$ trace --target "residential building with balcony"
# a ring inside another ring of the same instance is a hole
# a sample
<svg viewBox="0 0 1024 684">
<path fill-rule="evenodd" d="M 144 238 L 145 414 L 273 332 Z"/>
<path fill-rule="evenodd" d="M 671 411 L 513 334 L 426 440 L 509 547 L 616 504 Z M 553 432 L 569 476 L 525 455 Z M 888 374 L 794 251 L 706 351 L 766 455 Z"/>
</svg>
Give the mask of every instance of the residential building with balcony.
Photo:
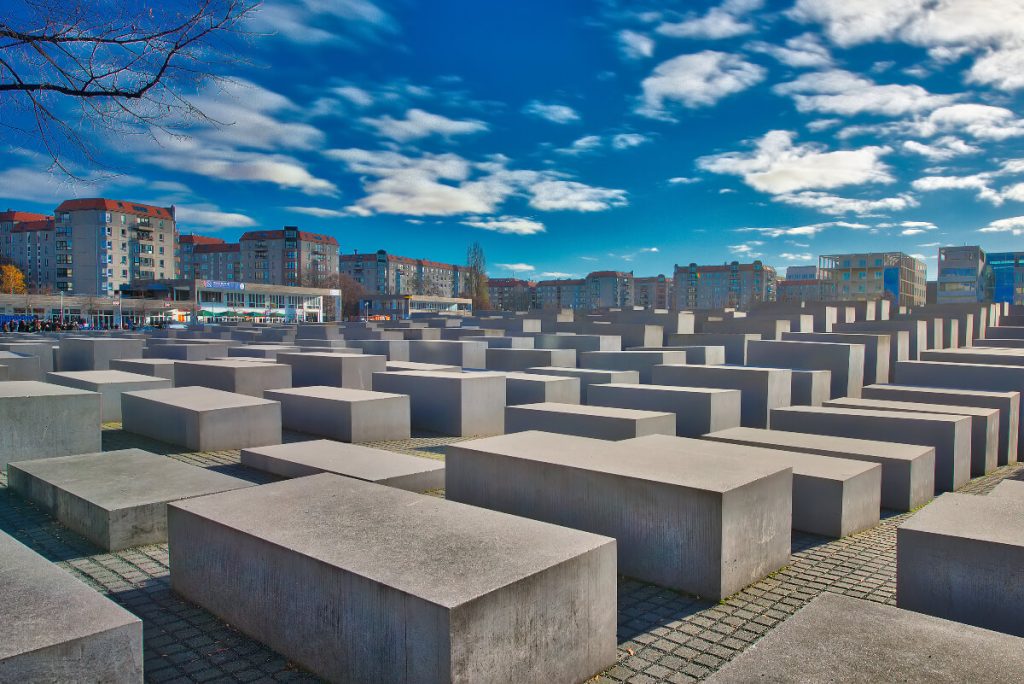
<svg viewBox="0 0 1024 684">
<path fill-rule="evenodd" d="M 923 261 L 900 252 L 869 253 L 825 255 L 819 257 L 819 267 L 823 279 L 831 280 L 836 286 L 835 298 L 839 300 L 868 301 L 886 299 L 896 306 L 920 306 L 926 303 L 926 265 Z"/>
<path fill-rule="evenodd" d="M 652 309 L 670 309 L 673 302 L 673 279 L 662 274 L 650 277 L 638 277 L 633 279 L 634 299 L 634 305 Z"/>
<path fill-rule="evenodd" d="M 526 280 L 511 278 L 491 278 L 487 283 L 490 305 L 492 309 L 503 311 L 526 311 L 537 308 L 536 297 L 536 283 Z"/>
<path fill-rule="evenodd" d="M 776 282 L 776 301 L 788 303 L 835 301 L 837 288 L 834 281 L 825 279 L 798 278 L 790 279 L 787 272 L 787 278 Z"/>
<path fill-rule="evenodd" d="M 674 287 L 677 309 L 711 309 L 730 308 L 749 310 L 759 303 L 775 301 L 777 276 L 774 268 L 757 260 L 750 263 L 733 262 L 720 265 L 700 265 L 693 263 L 684 266 L 676 265 L 674 272 Z"/>
<path fill-rule="evenodd" d="M 994 286 L 993 269 L 987 263 L 985 251 L 978 246 L 960 246 L 939 248 L 938 271 L 936 285 L 936 302 L 942 304 L 953 303 L 993 302 Z"/>
<path fill-rule="evenodd" d="M 21 255 L 12 249 L 12 232 L 15 226 L 21 223 L 47 220 L 53 217 L 31 212 L 26 212 L 9 209 L 0 213 L 0 259 L 8 259 L 16 264 Z"/>
<path fill-rule="evenodd" d="M 293 226 L 286 226 L 283 230 L 250 231 L 243 234 L 239 241 L 240 247 L 241 279 L 246 282 L 295 286 L 317 286 L 323 283 L 328 277 L 337 273 L 339 264 L 337 240 L 330 236 L 302 231 Z"/>
<path fill-rule="evenodd" d="M 537 281 L 536 286 L 536 293 L 537 307 L 541 309 L 570 309 L 579 310 L 589 308 L 586 283 L 585 279 L 558 279 L 554 280 Z"/>
<path fill-rule="evenodd" d="M 221 245 L 228 244 L 223 239 L 190 233 L 191 234 L 181 234 L 178 241 L 179 249 L 179 275 L 183 278 L 197 278 L 198 266 L 193 259 L 193 253 L 196 248 L 202 245 L 210 245 L 217 244 Z"/>
<path fill-rule="evenodd" d="M 461 297 L 468 267 L 421 259 L 417 259 L 390 254 L 383 249 L 373 253 L 358 253 L 341 255 L 338 270 L 363 286 L 367 294 L 395 295 L 406 294 L 441 297 Z"/>
<path fill-rule="evenodd" d="M 12 259 L 24 275 L 26 289 L 30 292 L 44 292 L 56 289 L 56 236 L 53 218 L 45 218 L 40 220 L 22 221 L 13 226 L 10 234 Z"/>
<path fill-rule="evenodd" d="M 616 271 L 598 271 L 588 274 L 585 279 L 588 309 L 632 307 L 634 303 L 634 278 L 632 273 Z"/>
</svg>

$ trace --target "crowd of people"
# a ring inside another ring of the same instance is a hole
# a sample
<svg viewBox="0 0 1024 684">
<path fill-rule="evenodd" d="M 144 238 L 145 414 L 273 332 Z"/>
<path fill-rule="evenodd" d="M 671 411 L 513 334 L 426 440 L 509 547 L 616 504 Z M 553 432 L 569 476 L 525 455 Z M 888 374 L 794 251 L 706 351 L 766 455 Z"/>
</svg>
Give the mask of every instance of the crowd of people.
<svg viewBox="0 0 1024 684">
<path fill-rule="evenodd" d="M 36 317 L 31 319 L 24 318 L 7 320 L 0 324 L 0 332 L 7 333 L 26 333 L 72 331 L 82 330 L 86 326 L 84 320 L 77 319 L 57 320 L 47 320 Z"/>
</svg>

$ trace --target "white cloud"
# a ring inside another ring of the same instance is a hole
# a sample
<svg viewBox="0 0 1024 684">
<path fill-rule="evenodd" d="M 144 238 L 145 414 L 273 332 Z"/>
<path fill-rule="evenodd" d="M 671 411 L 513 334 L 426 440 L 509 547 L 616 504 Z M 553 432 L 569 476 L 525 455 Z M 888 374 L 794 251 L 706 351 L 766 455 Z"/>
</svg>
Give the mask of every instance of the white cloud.
<svg viewBox="0 0 1024 684">
<path fill-rule="evenodd" d="M 534 266 L 526 263 L 497 263 L 496 266 L 501 269 L 516 272 L 531 272 L 536 270 Z"/>
<path fill-rule="evenodd" d="M 826 222 L 792 227 L 763 227 L 741 228 L 736 232 L 754 232 L 770 238 L 776 238 L 790 236 L 812 237 L 829 228 L 843 228 L 853 230 L 862 230 L 870 228 L 866 224 L 841 221 Z"/>
<path fill-rule="evenodd" d="M 824 68 L 832 65 L 832 58 L 830 52 L 820 41 L 817 35 L 812 33 L 806 33 L 788 39 L 783 46 L 760 41 L 753 42 L 747 45 L 747 49 L 772 56 L 781 63 L 794 68 Z"/>
<path fill-rule="evenodd" d="M 668 179 L 667 183 L 674 185 L 685 185 L 699 183 L 702 179 L 691 177 L 684 177 L 681 176 L 677 177 L 673 177 Z"/>
<path fill-rule="evenodd" d="M 1013 91 L 1024 88 L 1024 46 L 1015 46 L 990 51 L 982 57 L 977 59 L 967 75 L 967 82 L 991 85 L 1002 90 Z"/>
<path fill-rule="evenodd" d="M 837 114 L 848 116 L 863 113 L 897 116 L 931 110 L 948 105 L 955 101 L 956 96 L 931 94 L 919 85 L 879 85 L 868 79 L 844 70 L 834 69 L 803 74 L 793 81 L 776 85 L 773 89 L 777 94 L 792 96 L 799 111 Z"/>
<path fill-rule="evenodd" d="M 566 105 L 558 104 L 548 104 L 535 100 L 529 103 L 524 107 L 523 112 L 527 114 L 559 124 L 568 124 L 579 120 L 580 116 L 573 108 Z"/>
<path fill-rule="evenodd" d="M 878 199 L 863 199 L 842 197 L 827 193 L 815 191 L 805 191 L 801 192 L 777 195 L 773 200 L 787 205 L 813 209 L 822 213 L 834 215 L 851 213 L 862 216 L 874 215 L 880 212 L 900 211 L 919 206 L 919 202 L 912 196 L 905 193 L 890 197 Z"/>
<path fill-rule="evenodd" d="M 611 144 L 614 149 L 619 150 L 623 150 L 642 145 L 651 141 L 651 138 L 645 135 L 636 133 L 621 133 L 613 136 Z"/>
<path fill-rule="evenodd" d="M 733 255 L 751 258 L 758 258 L 765 255 L 757 248 L 764 244 L 762 241 L 748 241 L 748 242 L 735 245 L 729 245 L 728 248 Z"/>
<path fill-rule="evenodd" d="M 576 274 L 569 273 L 563 272 L 551 271 L 543 272 L 538 274 L 539 277 L 553 279 L 566 279 L 575 277 Z"/>
<path fill-rule="evenodd" d="M 456 120 L 414 108 L 407 111 L 404 119 L 396 119 L 387 115 L 377 118 L 366 117 L 359 120 L 375 129 L 379 135 L 400 142 L 422 139 L 434 135 L 438 135 L 448 138 L 458 135 L 473 134 L 488 130 L 488 124 L 477 120 Z"/>
<path fill-rule="evenodd" d="M 42 159 L 38 159 L 38 165 L 31 167 L 17 167 L 0 169 L 0 198 L 56 205 L 64 199 L 78 197 L 98 196 L 112 186 L 123 185 L 138 186 L 143 180 L 131 176 L 119 177 L 90 172 L 80 172 L 76 169 L 80 179 L 73 179 L 60 172 L 51 172 L 46 170 L 46 165 Z"/>
<path fill-rule="evenodd" d="M 905 141 L 902 146 L 905 151 L 920 155 L 934 161 L 944 161 L 962 155 L 980 152 L 980 148 L 969 144 L 954 136 L 945 136 L 930 144 L 926 144 L 911 140 Z"/>
<path fill-rule="evenodd" d="M 630 252 L 622 253 L 608 253 L 608 258 L 619 259 L 628 262 L 632 262 L 637 257 L 644 254 L 656 254 L 660 252 L 659 247 L 641 247 Z M 588 258 L 587 260 L 593 260 Z"/>
<path fill-rule="evenodd" d="M 284 208 L 291 212 L 321 218 L 333 218 L 350 216 L 347 212 L 341 210 L 316 207 L 294 206 L 289 206 Z"/>
<path fill-rule="evenodd" d="M 191 189 L 186 185 L 182 183 L 174 181 L 155 181 L 148 184 L 148 189 L 183 194 L 191 194 Z"/>
<path fill-rule="evenodd" d="M 660 35 L 679 38 L 722 39 L 747 34 L 754 30 L 753 23 L 740 18 L 742 14 L 758 9 L 763 3 L 759 0 L 727 0 L 721 6 L 712 8 L 703 16 L 692 16 L 681 22 L 659 24 L 656 30 Z"/>
<path fill-rule="evenodd" d="M 557 148 L 558 153 L 570 155 L 579 155 L 594 152 L 602 146 L 602 140 L 601 136 L 595 135 L 589 135 L 576 139 L 568 148 Z"/>
<path fill-rule="evenodd" d="M 921 136 L 931 136 L 941 132 L 961 130 L 978 139 L 993 140 L 1003 140 L 1013 137 L 1024 136 L 1024 119 L 1018 118 L 1014 112 L 1006 108 L 977 104 L 955 104 L 935 110 L 925 120 L 915 123 L 915 127 Z"/>
<path fill-rule="evenodd" d="M 711 106 L 726 96 L 746 90 L 764 79 L 766 71 L 763 67 L 749 62 L 739 55 L 707 50 L 698 53 L 681 55 L 661 63 L 641 84 L 643 93 L 636 111 L 641 115 L 666 120 L 673 120 L 666 110 L 666 103 L 679 103 L 688 108 Z"/>
<path fill-rule="evenodd" d="M 219 229 L 226 228 L 243 228 L 257 225 L 255 220 L 250 217 L 240 213 L 224 212 L 214 205 L 204 204 L 197 205 L 179 205 L 175 207 L 175 218 L 178 223 L 187 225 L 191 228 Z"/>
<path fill-rule="evenodd" d="M 388 13 L 369 0 L 301 0 L 293 3 L 265 3 L 259 6 L 246 22 L 246 29 L 259 33 L 263 32 L 279 36 L 296 43 L 313 45 L 328 43 L 334 43 L 353 48 L 360 46 L 363 42 L 379 42 L 384 36 L 397 33 L 397 26 Z"/>
<path fill-rule="evenodd" d="M 463 225 L 504 234 L 523 235 L 532 235 L 545 232 L 546 228 L 543 223 L 527 218 L 512 216 L 502 216 L 498 217 L 476 217 L 463 221 Z"/>
<path fill-rule="evenodd" d="M 813 132 L 818 132 L 838 126 L 842 123 L 842 119 L 832 118 L 828 118 L 826 119 L 819 119 L 811 121 L 806 124 L 807 129 Z"/>
<path fill-rule="evenodd" d="M 913 189 L 925 192 L 954 189 L 975 190 L 978 199 L 988 201 L 997 206 L 1002 204 L 1004 200 L 1001 194 L 990 185 L 993 179 L 993 173 L 980 173 L 966 176 L 928 176 L 917 179 L 912 182 Z"/>
<path fill-rule="evenodd" d="M 842 0 L 798 0 L 788 13 L 790 17 L 799 22 L 823 24 L 827 36 L 836 44 L 845 47 L 873 40 L 893 38 L 900 27 L 920 8 L 921 0 L 860 0 L 853 2 Z"/>
<path fill-rule="evenodd" d="M 891 151 L 889 147 L 871 146 L 853 150 L 826 151 L 822 146 L 810 143 L 797 145 L 793 142 L 794 132 L 776 130 L 766 133 L 756 144 L 756 149 L 750 153 L 732 152 L 702 157 L 697 160 L 698 167 L 715 173 L 741 176 L 746 184 L 760 191 L 775 194 L 790 193 L 801 190 L 821 188 L 825 189 L 868 183 L 891 183 L 894 179 L 880 158 Z"/>
<path fill-rule="evenodd" d="M 1017 216 L 993 221 L 985 227 L 979 229 L 979 232 L 986 233 L 993 233 L 1008 232 L 1015 236 L 1024 235 L 1024 216 Z"/>
<path fill-rule="evenodd" d="M 651 57 L 654 51 L 655 41 L 647 35 L 631 30 L 626 29 L 619 32 L 617 36 L 621 53 L 627 58 L 632 59 L 638 59 Z"/>
<path fill-rule="evenodd" d="M 529 190 L 533 196 L 529 204 L 534 208 L 547 211 L 556 210 L 568 210 L 584 212 L 603 211 L 612 208 L 626 206 L 628 203 L 626 190 L 596 187 L 573 181 L 559 180 L 545 180 L 531 186 Z"/>
<path fill-rule="evenodd" d="M 334 93 L 348 101 L 360 107 L 366 107 L 374 104 L 374 99 L 372 95 L 364 89 L 354 86 L 349 85 L 333 88 Z"/>
<path fill-rule="evenodd" d="M 799 262 L 804 262 L 811 261 L 813 257 L 810 253 L 792 253 L 784 252 L 779 255 L 779 257 L 788 261 Z"/>
</svg>

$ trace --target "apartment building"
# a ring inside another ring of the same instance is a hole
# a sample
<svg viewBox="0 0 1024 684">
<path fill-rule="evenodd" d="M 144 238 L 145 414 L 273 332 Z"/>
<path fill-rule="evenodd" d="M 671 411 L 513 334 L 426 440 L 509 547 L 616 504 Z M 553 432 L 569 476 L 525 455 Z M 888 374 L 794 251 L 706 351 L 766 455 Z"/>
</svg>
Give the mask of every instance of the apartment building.
<svg viewBox="0 0 1024 684">
<path fill-rule="evenodd" d="M 1020 305 L 1024 303 L 1024 252 L 991 252 L 986 255 L 986 265 L 991 269 L 992 277 L 992 302 L 1006 302 Z"/>
<path fill-rule="evenodd" d="M 241 273 L 241 247 L 239 243 L 226 243 L 222 244 L 207 244 L 195 246 L 194 254 L 196 279 L 207 281 L 230 282 L 238 282 L 242 280 Z"/>
<path fill-rule="evenodd" d="M 463 292 L 467 268 L 462 266 L 389 254 L 384 249 L 373 253 L 341 255 L 339 264 L 340 272 L 349 276 L 362 285 L 368 294 L 394 295 L 405 294 L 445 297 L 459 297 Z"/>
<path fill-rule="evenodd" d="M 816 279 L 800 277 L 791 280 L 787 269 L 787 278 L 776 282 L 776 301 L 788 303 L 794 303 L 822 301 L 834 301 L 838 299 L 836 295 L 837 287 L 834 281 L 827 279 Z"/>
<path fill-rule="evenodd" d="M 909 306 L 924 305 L 926 301 L 926 266 L 924 262 L 901 252 L 880 252 L 852 254 L 824 255 L 819 257 L 819 266 L 823 279 L 831 280 L 836 286 L 836 297 L 840 300 L 865 301 L 887 299 L 897 306 Z"/>
<path fill-rule="evenodd" d="M 775 301 L 777 276 L 775 269 L 758 260 L 751 263 L 740 263 L 736 261 L 720 265 L 699 265 L 693 262 L 685 266 L 675 265 L 674 284 L 676 307 L 680 309 L 707 309 L 732 308 L 748 310 L 760 302 Z"/>
<path fill-rule="evenodd" d="M 19 222 L 11 229 L 11 251 L 14 256 L 13 260 L 24 275 L 26 289 L 31 292 L 43 292 L 55 289 L 57 264 L 56 253 L 56 236 L 53 218 Z"/>
<path fill-rule="evenodd" d="M 127 201 L 100 198 L 64 200 L 55 211 L 56 290 L 79 294 L 110 295 L 137 279 L 173 278 L 178 271 L 177 252 L 178 237 L 173 207 L 158 207 Z"/>
<path fill-rule="evenodd" d="M 634 305 L 652 309 L 667 309 L 671 307 L 673 302 L 673 279 L 662 274 L 655 276 L 634 278 L 633 284 L 634 294 Z"/>
<path fill-rule="evenodd" d="M 540 281 L 536 282 L 536 295 L 537 307 L 543 309 L 584 309 L 588 308 L 587 288 L 585 279 L 559 279 Z"/>
<path fill-rule="evenodd" d="M 786 270 L 785 280 L 790 281 L 821 280 L 821 275 L 820 270 L 817 265 L 799 265 L 797 266 L 788 266 Z"/>
<path fill-rule="evenodd" d="M 331 236 L 301 231 L 295 226 L 287 226 L 280 230 L 269 230 L 251 231 L 244 233 L 239 240 L 240 248 L 241 279 L 246 282 L 292 286 L 317 286 L 330 276 L 339 271 L 338 242 Z"/>
<path fill-rule="evenodd" d="M 196 248 L 203 245 L 221 245 L 228 244 L 223 239 L 190 233 L 191 234 L 181 234 L 178 241 L 179 251 L 179 276 L 182 278 L 199 278 L 198 271 L 198 265 L 193 258 L 193 254 Z"/>
<path fill-rule="evenodd" d="M 536 297 L 536 283 L 526 280 L 511 278 L 488 279 L 487 283 L 490 305 L 493 310 L 508 311 L 526 311 L 537 308 Z"/>
<path fill-rule="evenodd" d="M 596 271 L 587 275 L 585 279 L 587 303 L 588 308 L 616 308 L 634 306 L 634 278 L 632 273 L 616 271 Z"/>
<path fill-rule="evenodd" d="M 939 248 L 938 269 L 935 300 L 939 303 L 969 303 L 993 301 L 994 288 L 993 269 L 987 263 L 985 251 L 978 246 L 960 246 Z"/>
<path fill-rule="evenodd" d="M 53 217 L 42 214 L 12 210 L 12 208 L 0 213 L 0 258 L 9 259 L 17 264 L 20 254 L 12 249 L 12 232 L 14 227 L 21 223 L 47 220 Z"/>
</svg>

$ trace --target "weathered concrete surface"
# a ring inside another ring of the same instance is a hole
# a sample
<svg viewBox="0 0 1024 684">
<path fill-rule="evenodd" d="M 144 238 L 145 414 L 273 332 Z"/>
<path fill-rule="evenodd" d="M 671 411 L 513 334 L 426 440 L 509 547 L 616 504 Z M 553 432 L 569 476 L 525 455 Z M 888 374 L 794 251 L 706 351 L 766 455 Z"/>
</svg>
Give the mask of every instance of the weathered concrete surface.
<svg viewBox="0 0 1024 684">
<path fill-rule="evenodd" d="M 505 411 L 506 432 L 542 431 L 608 440 L 623 440 L 653 434 L 675 435 L 676 426 L 676 414 L 660 411 L 650 411 L 570 404 L 542 403 L 513 406 L 508 406 Z"/>
<path fill-rule="evenodd" d="M 902 524 L 897 531 L 897 605 L 907 609 L 1018 636 L 1024 636 L 1024 580 L 1024 504 L 1024 500 L 1002 496 L 979 496 L 953 493 L 944 495 Z"/>
<path fill-rule="evenodd" d="M 784 684 L 808 684 L 820 682 L 841 682 L 853 684 L 873 684 L 896 681 L 908 684 L 962 684 L 966 682 L 1014 682 L 1024 668 L 1024 640 L 872 602 L 829 593 L 823 593 L 708 679 L 712 684 L 750 684 L 768 681 Z"/>
<path fill-rule="evenodd" d="M 363 442 L 408 439 L 411 433 L 410 399 L 407 395 L 325 386 L 306 387 L 265 391 L 264 398 L 280 402 L 283 428 L 330 438 L 345 442 Z"/>
<path fill-rule="evenodd" d="M 98 393 L 101 398 L 101 422 L 121 422 L 121 394 L 126 391 L 169 388 L 174 385 L 171 381 L 161 378 L 117 370 L 101 370 L 99 371 L 77 371 L 48 373 L 46 379 L 48 383 L 85 390 Z"/>
<path fill-rule="evenodd" d="M 8 486 L 19 495 L 36 503 L 63 524 L 105 550 L 112 551 L 167 541 L 166 504 L 172 501 L 250 486 L 250 482 L 137 449 L 115 451 L 67 456 L 8 464 Z"/>
<path fill-rule="evenodd" d="M 375 682 L 523 681 L 528 682 L 584 681 L 615 663 L 616 656 L 616 573 L 615 540 L 330 474 L 321 474 L 178 503 L 169 507 L 171 584 L 174 590 L 323 678 L 336 681 Z"/>
<path fill-rule="evenodd" d="M 704 435 L 703 439 L 759 447 L 772 448 L 874 463 L 881 465 L 881 507 L 899 511 L 912 510 L 930 501 L 934 493 L 935 462 L 934 447 L 909 445 L 877 441 L 772 430 L 738 427 Z"/>
<path fill-rule="evenodd" d="M 831 397 L 859 397 L 863 385 L 864 367 L 864 344 L 788 341 L 751 341 L 748 346 L 748 363 L 753 366 L 813 370 L 828 370 L 831 374 Z"/>
<path fill-rule="evenodd" d="M 741 390 L 741 425 L 749 427 L 768 427 L 771 409 L 790 406 L 792 393 L 792 374 L 790 370 L 731 366 L 662 365 L 654 367 L 652 384 L 733 389 Z"/>
<path fill-rule="evenodd" d="M 387 360 L 385 356 L 359 353 L 355 354 L 332 352 L 309 352 L 305 353 L 279 353 L 276 362 L 292 366 L 292 387 L 323 386 L 330 386 L 364 390 L 372 389 L 372 373 L 386 371 Z"/>
<path fill-rule="evenodd" d="M 529 373 L 506 373 L 506 402 L 508 406 L 549 402 L 572 404 L 580 404 L 580 382 L 579 378 Z"/>
<path fill-rule="evenodd" d="M 525 373 L 568 377 L 577 378 L 580 383 L 580 403 L 588 403 L 589 394 L 588 393 L 589 387 L 595 384 L 618 383 L 640 383 L 639 371 L 631 370 L 621 371 L 555 367 L 534 367 L 526 370 Z"/>
<path fill-rule="evenodd" d="M 588 396 L 589 405 L 674 413 L 676 417 L 676 435 L 696 437 L 707 433 L 740 425 L 741 391 L 734 390 L 620 383 L 590 385 Z"/>
<path fill-rule="evenodd" d="M 143 630 L 142 621 L 69 573 L 0 531 L 0 593 L 4 598 L 3 618 L 0 622 L 0 682 L 94 682 L 141 683 L 143 679 Z"/>
<path fill-rule="evenodd" d="M 8 370 L 8 380 L 27 381 L 39 381 L 43 379 L 40 360 L 38 356 L 8 351 L 0 351 L 0 365 L 5 366 Z"/>
<path fill-rule="evenodd" d="M 54 371 L 55 348 L 56 341 L 22 341 L 20 342 L 0 342 L 0 350 L 18 353 L 19 354 L 35 356 L 39 358 L 40 370 L 41 374 Z"/>
<path fill-rule="evenodd" d="M 281 443 L 281 408 L 278 402 L 204 387 L 190 386 L 169 389 L 126 392 L 122 394 L 122 422 L 124 430 L 197 451 L 213 451 Z"/>
<path fill-rule="evenodd" d="M 255 358 L 235 358 L 192 362 L 180 361 L 175 364 L 175 387 L 198 386 L 261 398 L 265 390 L 270 389 L 288 388 L 292 386 L 292 375 L 291 366 Z"/>
<path fill-rule="evenodd" d="M 243 449 L 240 458 L 243 465 L 288 478 L 304 477 L 325 472 L 415 492 L 445 488 L 445 467 L 442 461 L 403 454 L 396 452 L 327 440 L 309 441 Z"/>
<path fill-rule="evenodd" d="M 101 450 L 101 399 L 98 393 L 33 381 L 0 381 L 0 468 L 9 462 L 93 452 Z"/>
<path fill-rule="evenodd" d="M 453 436 L 474 436 L 504 433 L 505 379 L 503 374 L 486 372 L 467 373 L 402 371 L 396 372 L 374 373 L 373 378 L 374 391 L 408 394 L 410 398 L 412 427 Z"/>
<path fill-rule="evenodd" d="M 787 563 L 790 549 L 792 474 L 788 467 L 756 465 L 740 459 L 692 453 L 684 454 L 639 440 L 626 444 L 540 432 L 527 432 L 449 445 L 446 455 L 446 496 L 455 500 L 617 538 L 620 573 L 709 598 L 724 598 Z"/>
</svg>

